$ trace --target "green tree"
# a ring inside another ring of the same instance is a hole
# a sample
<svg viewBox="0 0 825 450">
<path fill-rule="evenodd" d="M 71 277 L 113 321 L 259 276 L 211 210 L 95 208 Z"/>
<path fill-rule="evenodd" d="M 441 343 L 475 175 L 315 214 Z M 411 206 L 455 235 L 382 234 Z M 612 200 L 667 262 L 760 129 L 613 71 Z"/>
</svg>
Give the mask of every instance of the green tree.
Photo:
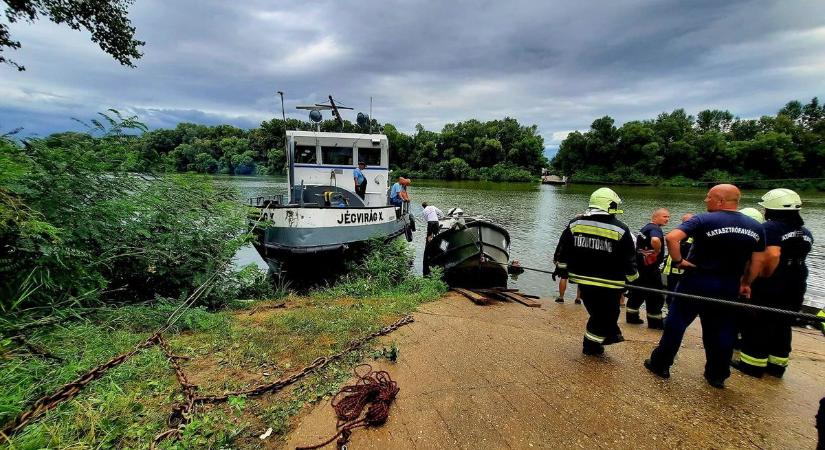
<svg viewBox="0 0 825 450">
<path fill-rule="evenodd" d="M 42 16 L 59 25 L 64 24 L 75 30 L 85 29 L 91 33 L 91 40 L 99 45 L 102 50 L 113 57 L 122 65 L 134 67 L 133 61 L 141 58 L 142 54 L 138 49 L 146 43 L 134 38 L 135 30 L 127 16 L 128 9 L 134 0 L 6 0 L 5 16 L 9 23 L 15 23 L 21 21 L 34 22 Z M 2 54 L 5 49 L 20 49 L 21 43 L 11 37 L 8 26 L 0 22 L 0 63 L 7 63 L 22 71 L 26 68 L 7 58 Z"/>
</svg>

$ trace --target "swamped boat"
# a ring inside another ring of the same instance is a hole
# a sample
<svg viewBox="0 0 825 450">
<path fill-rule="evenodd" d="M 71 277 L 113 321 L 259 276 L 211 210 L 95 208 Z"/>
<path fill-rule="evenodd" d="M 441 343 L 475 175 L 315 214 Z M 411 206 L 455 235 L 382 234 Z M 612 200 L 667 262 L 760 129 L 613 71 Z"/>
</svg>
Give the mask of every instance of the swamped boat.
<svg viewBox="0 0 825 450">
<path fill-rule="evenodd" d="M 424 258 L 424 274 L 428 274 L 435 267 L 441 267 L 444 272 L 444 279 L 450 286 L 473 287 L 504 287 L 507 283 L 510 242 L 509 233 L 502 227 L 477 217 L 465 217 L 462 210 L 453 207 L 439 223 L 439 231 L 425 247 Z"/>
<path fill-rule="evenodd" d="M 286 143 L 288 170 L 288 195 L 249 198 L 249 205 L 257 209 L 250 216 L 250 223 L 255 238 L 254 247 L 273 270 L 279 272 L 291 265 L 300 266 L 300 270 L 317 272 L 329 269 L 342 261 L 341 255 L 353 246 L 375 238 L 388 240 L 405 234 L 410 241 L 414 225 L 406 203 L 401 207 L 390 206 L 387 194 L 389 183 L 389 148 L 387 136 L 379 134 L 337 133 L 314 131 L 286 131 Z M 368 181 L 363 199 L 356 194 L 353 180 L 357 162 L 364 162 L 367 166 L 362 171 Z M 340 121 L 338 108 L 330 96 L 330 105 L 318 104 L 300 109 L 311 109 L 310 117 L 317 125 L 321 120 L 320 109 L 332 109 L 334 116 Z"/>
</svg>

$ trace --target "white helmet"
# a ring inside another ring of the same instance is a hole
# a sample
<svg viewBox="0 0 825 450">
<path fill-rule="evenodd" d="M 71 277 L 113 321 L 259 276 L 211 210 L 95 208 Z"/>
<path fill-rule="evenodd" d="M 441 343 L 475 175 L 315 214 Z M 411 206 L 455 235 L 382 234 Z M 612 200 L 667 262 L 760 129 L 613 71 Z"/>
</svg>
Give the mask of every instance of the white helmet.
<svg viewBox="0 0 825 450">
<path fill-rule="evenodd" d="M 775 210 L 797 210 L 801 209 L 802 203 L 800 196 L 795 192 L 789 189 L 781 188 L 771 190 L 761 197 L 762 202 L 757 203 L 766 209 Z"/>
</svg>

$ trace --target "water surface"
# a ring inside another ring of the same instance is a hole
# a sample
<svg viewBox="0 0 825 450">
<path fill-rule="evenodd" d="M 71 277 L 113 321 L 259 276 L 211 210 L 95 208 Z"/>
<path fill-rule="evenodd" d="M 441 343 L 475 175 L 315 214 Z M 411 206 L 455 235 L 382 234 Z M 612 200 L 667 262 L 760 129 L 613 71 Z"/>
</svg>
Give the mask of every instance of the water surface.
<svg viewBox="0 0 825 450">
<path fill-rule="evenodd" d="M 585 210 L 590 193 L 599 186 L 576 185 L 557 186 L 523 183 L 504 183 L 471 181 L 455 182 L 424 180 L 415 182 L 409 189 L 412 200 L 411 210 L 416 216 L 418 228 L 412 244 L 416 251 L 415 270 L 421 273 L 425 226 L 421 221 L 421 202 L 427 201 L 445 211 L 453 207 L 460 207 L 469 215 L 479 215 L 507 229 L 511 236 L 511 259 L 519 259 L 523 266 L 552 270 L 552 257 L 559 235 L 570 219 Z M 639 187 L 620 187 L 614 188 L 624 201 L 620 218 L 634 231 L 648 223 L 652 211 L 659 207 L 667 207 L 671 213 L 671 223 L 664 227 L 666 232 L 678 224 L 682 214 L 703 212 L 706 189 L 693 188 Z M 821 306 L 825 305 L 825 200 L 824 193 L 802 193 L 804 203 L 803 216 L 816 241 L 808 262 L 810 270 L 807 302 Z M 226 177 L 215 178 L 233 185 L 241 192 L 243 198 L 287 193 L 286 178 L 272 177 Z M 543 296 L 556 295 L 556 286 L 549 275 L 527 271 L 510 285 L 525 292 Z M 764 192 L 763 190 L 745 190 L 741 207 L 754 206 Z M 245 262 L 261 261 L 253 249 L 246 249 L 240 257 Z"/>
</svg>

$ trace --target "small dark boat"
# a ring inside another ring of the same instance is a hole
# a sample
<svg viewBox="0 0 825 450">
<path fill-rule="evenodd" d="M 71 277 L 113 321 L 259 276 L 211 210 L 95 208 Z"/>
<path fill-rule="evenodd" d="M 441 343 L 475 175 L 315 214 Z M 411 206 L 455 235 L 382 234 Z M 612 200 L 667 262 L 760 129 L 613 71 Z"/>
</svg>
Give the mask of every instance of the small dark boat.
<svg viewBox="0 0 825 450">
<path fill-rule="evenodd" d="M 474 287 L 499 287 L 507 285 L 510 238 L 509 234 L 504 228 L 479 218 L 464 217 L 460 210 L 453 209 L 440 223 L 440 232 L 426 245 L 424 255 L 424 274 L 428 274 L 433 267 L 441 267 L 444 272 L 444 279 L 451 286 Z"/>
</svg>

